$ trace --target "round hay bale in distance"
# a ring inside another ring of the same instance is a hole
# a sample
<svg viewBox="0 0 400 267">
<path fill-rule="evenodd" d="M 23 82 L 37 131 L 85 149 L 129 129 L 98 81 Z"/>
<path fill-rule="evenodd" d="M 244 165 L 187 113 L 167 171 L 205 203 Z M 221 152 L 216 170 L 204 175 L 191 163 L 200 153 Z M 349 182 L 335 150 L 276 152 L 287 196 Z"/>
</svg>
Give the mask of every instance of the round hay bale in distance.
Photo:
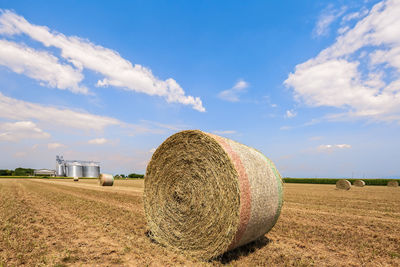
<svg viewBox="0 0 400 267">
<path fill-rule="evenodd" d="M 388 181 L 387 186 L 392 187 L 398 187 L 399 185 L 398 181 L 394 180 L 392 181 Z"/>
<path fill-rule="evenodd" d="M 225 252 L 253 241 L 267 233 L 275 224 L 280 214 L 282 203 L 282 182 L 281 177 L 274 164 L 260 152 L 254 149 L 226 138 L 196 130 L 187 130 L 172 135 L 161 144 L 154 153 L 146 171 L 144 195 L 144 207 L 150 235 L 157 242 L 171 249 L 191 257 L 206 260 L 213 258 Z"/>
<path fill-rule="evenodd" d="M 344 179 L 341 179 L 336 182 L 336 187 L 337 189 L 346 190 L 350 190 L 351 186 L 351 184 L 348 180 Z"/>
<path fill-rule="evenodd" d="M 100 174 L 99 177 L 99 184 L 102 186 L 113 186 L 114 180 L 114 179 L 113 175 L 109 174 Z"/>
<path fill-rule="evenodd" d="M 75 176 L 73 177 L 73 181 L 75 181 L 75 182 L 79 181 L 79 177 Z"/>
<path fill-rule="evenodd" d="M 353 186 L 360 187 L 364 187 L 365 185 L 365 181 L 361 180 L 357 180 L 353 182 Z"/>
</svg>

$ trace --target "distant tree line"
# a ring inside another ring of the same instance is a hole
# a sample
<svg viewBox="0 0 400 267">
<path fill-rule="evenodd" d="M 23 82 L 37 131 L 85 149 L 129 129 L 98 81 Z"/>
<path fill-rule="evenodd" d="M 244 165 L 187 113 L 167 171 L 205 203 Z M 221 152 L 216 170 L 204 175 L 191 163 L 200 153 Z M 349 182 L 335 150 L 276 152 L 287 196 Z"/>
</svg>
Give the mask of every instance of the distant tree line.
<svg viewBox="0 0 400 267">
<path fill-rule="evenodd" d="M 341 179 L 333 178 L 291 178 L 287 177 L 282 179 L 285 183 L 296 183 L 317 184 L 336 184 L 336 182 Z M 366 184 L 367 185 L 386 186 L 388 182 L 392 180 L 397 181 L 400 183 L 400 179 L 369 179 L 371 178 L 365 179 L 357 179 L 351 178 L 353 179 L 346 178 L 342 178 L 351 182 L 352 183 L 357 180 L 363 180 Z"/>
<path fill-rule="evenodd" d="M 15 170 L 1 169 L 0 170 L 0 176 L 32 176 L 34 172 L 34 169 L 26 168 L 16 168 Z"/>
<path fill-rule="evenodd" d="M 145 177 L 144 176 L 143 174 L 132 173 L 128 175 L 123 174 L 119 174 L 115 175 L 115 178 L 137 178 L 141 179 Z"/>
<path fill-rule="evenodd" d="M 33 176 L 34 172 L 34 169 L 26 168 L 16 168 L 15 170 L 1 169 L 0 170 L 0 176 Z M 143 174 L 132 173 L 128 175 L 123 174 L 119 174 L 115 175 L 115 178 L 137 178 L 141 179 L 145 177 L 144 176 Z"/>
</svg>

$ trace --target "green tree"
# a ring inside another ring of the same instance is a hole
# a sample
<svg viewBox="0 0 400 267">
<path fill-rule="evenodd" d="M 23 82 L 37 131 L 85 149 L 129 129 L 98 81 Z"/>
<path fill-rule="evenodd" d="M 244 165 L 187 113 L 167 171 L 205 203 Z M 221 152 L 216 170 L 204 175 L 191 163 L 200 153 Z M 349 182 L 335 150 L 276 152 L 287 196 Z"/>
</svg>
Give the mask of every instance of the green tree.
<svg viewBox="0 0 400 267">
<path fill-rule="evenodd" d="M 144 178 L 144 176 L 145 175 L 141 174 L 132 173 L 127 176 L 130 178 Z"/>
<path fill-rule="evenodd" d="M 0 169 L 0 176 L 11 176 L 12 175 L 12 171 L 7 169 Z"/>
<path fill-rule="evenodd" d="M 28 176 L 33 175 L 34 171 L 34 169 L 26 168 L 16 168 L 12 174 L 14 176 Z"/>
</svg>

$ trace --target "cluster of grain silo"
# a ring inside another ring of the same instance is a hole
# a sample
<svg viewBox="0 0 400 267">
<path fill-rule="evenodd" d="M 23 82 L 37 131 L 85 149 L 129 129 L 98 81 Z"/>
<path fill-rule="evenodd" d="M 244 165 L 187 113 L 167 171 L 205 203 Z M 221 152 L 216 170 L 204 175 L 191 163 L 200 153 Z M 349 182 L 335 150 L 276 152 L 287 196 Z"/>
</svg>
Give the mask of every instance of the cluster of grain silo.
<svg viewBox="0 0 400 267">
<path fill-rule="evenodd" d="M 100 167 L 98 162 L 89 161 L 73 160 L 64 160 L 62 156 L 56 156 L 56 175 L 62 177 L 81 177 L 98 178 L 100 174 Z"/>
</svg>

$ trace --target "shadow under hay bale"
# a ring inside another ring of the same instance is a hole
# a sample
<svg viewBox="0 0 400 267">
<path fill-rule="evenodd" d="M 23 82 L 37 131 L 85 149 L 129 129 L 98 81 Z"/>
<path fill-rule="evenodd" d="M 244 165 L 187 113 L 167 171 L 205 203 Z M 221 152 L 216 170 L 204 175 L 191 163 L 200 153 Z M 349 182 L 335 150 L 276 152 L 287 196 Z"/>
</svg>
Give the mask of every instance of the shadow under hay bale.
<svg viewBox="0 0 400 267">
<path fill-rule="evenodd" d="M 347 180 L 343 179 L 336 181 L 336 189 L 345 190 L 350 190 L 351 186 L 351 183 Z"/>
<path fill-rule="evenodd" d="M 215 260 L 223 264 L 228 264 L 233 261 L 237 260 L 241 257 L 243 256 L 247 256 L 266 246 L 272 241 L 265 236 L 262 237 L 252 242 L 240 247 L 233 250 L 229 251 L 218 257 Z"/>
<path fill-rule="evenodd" d="M 387 184 L 388 187 L 398 187 L 399 185 L 398 181 L 392 180 L 394 181 L 389 181 Z"/>
<path fill-rule="evenodd" d="M 265 235 L 275 224 L 279 216 L 282 205 L 282 180 L 274 164 L 259 151 L 231 140 L 211 134 L 196 130 L 189 130 L 174 134 L 161 144 L 154 153 L 146 171 L 144 194 L 144 206 L 150 237 L 163 246 L 189 257 L 204 260 L 209 260 L 253 241 Z"/>
<path fill-rule="evenodd" d="M 364 187 L 365 186 L 365 182 L 362 180 L 357 180 L 353 182 L 353 186 L 360 187 Z"/>
<path fill-rule="evenodd" d="M 99 184 L 102 186 L 113 186 L 114 180 L 114 179 L 113 175 L 109 174 L 100 174 L 99 177 Z"/>
<path fill-rule="evenodd" d="M 79 178 L 77 177 L 73 177 L 73 181 L 75 181 L 75 182 L 79 181 Z"/>
</svg>

